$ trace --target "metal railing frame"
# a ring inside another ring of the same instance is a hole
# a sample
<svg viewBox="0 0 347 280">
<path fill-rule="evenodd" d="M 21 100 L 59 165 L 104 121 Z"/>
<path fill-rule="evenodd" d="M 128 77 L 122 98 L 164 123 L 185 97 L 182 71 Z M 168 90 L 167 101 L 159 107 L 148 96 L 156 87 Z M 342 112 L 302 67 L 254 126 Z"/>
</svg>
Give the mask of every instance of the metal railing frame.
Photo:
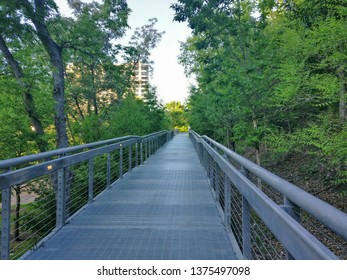
<svg viewBox="0 0 347 280">
<path fill-rule="evenodd" d="M 298 222 L 297 218 L 293 212 L 293 207 L 300 207 L 338 235 L 347 240 L 347 214 L 335 208 L 329 204 L 317 198 L 234 152 L 210 138 L 206 136 L 201 136 L 194 131 L 190 131 L 189 135 L 200 159 L 202 161 L 204 153 L 208 153 L 212 159 L 205 168 L 207 176 L 210 180 L 211 189 L 215 195 L 220 191 L 213 189 L 213 171 L 210 167 L 215 163 L 224 174 L 225 186 L 230 186 L 231 182 L 242 195 L 242 222 L 243 248 L 238 248 L 243 252 L 243 256 L 247 259 L 251 259 L 250 218 L 250 207 L 254 210 L 264 223 L 287 250 L 287 259 L 340 259 L 332 252 Z M 278 205 L 266 195 L 254 184 L 249 179 L 250 172 L 284 195 L 283 205 Z M 224 187 L 224 211 L 223 215 L 226 228 L 230 231 L 230 219 L 231 215 L 230 210 L 230 192 L 228 187 Z M 238 170 L 227 158 L 229 157 L 240 165 L 242 169 Z M 218 199 L 215 200 L 219 203 Z"/>
<path fill-rule="evenodd" d="M 106 154 L 106 190 L 112 185 L 111 178 L 110 163 L 111 159 L 110 154 L 114 151 L 120 150 L 119 171 L 120 175 L 119 178 L 123 177 L 123 158 L 123 149 L 129 147 L 128 164 L 128 172 L 132 171 L 132 148 L 135 147 L 135 165 L 142 164 L 160 147 L 170 140 L 173 136 L 173 131 L 162 131 L 144 136 L 127 136 L 71 147 L 10 159 L 0 161 L 0 170 L 4 170 L 0 175 L 0 190 L 2 193 L 2 214 L 0 259 L 6 260 L 10 258 L 10 236 L 11 194 L 11 187 L 41 176 L 49 174 L 57 174 L 56 195 L 56 226 L 53 233 L 65 225 L 68 220 L 65 216 L 65 210 L 67 178 L 67 171 L 69 167 L 84 161 L 88 161 L 88 175 L 89 179 L 88 190 L 88 205 L 94 200 L 93 194 L 94 182 L 93 184 L 94 168 L 93 159 L 98 156 Z M 28 165 L 23 168 L 18 166 Z M 142 154 L 145 150 L 145 155 Z"/>
</svg>

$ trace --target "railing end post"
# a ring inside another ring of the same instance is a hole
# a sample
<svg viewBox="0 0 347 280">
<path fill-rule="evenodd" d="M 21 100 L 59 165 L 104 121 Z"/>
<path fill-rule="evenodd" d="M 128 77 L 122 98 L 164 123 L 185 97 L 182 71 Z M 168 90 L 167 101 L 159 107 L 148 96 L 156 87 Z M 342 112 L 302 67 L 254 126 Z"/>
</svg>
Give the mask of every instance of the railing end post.
<svg viewBox="0 0 347 280">
<path fill-rule="evenodd" d="M 2 192 L 2 215 L 1 236 L 1 257 L 0 259 L 4 260 L 8 260 L 10 257 L 10 238 L 11 210 L 11 189 L 10 187 L 5 189 Z"/>
<path fill-rule="evenodd" d="M 58 170 L 57 179 L 56 201 L 57 206 L 56 207 L 56 228 L 59 229 L 64 226 L 66 218 L 66 212 L 65 214 L 66 204 L 66 168 L 63 168 Z"/>
</svg>

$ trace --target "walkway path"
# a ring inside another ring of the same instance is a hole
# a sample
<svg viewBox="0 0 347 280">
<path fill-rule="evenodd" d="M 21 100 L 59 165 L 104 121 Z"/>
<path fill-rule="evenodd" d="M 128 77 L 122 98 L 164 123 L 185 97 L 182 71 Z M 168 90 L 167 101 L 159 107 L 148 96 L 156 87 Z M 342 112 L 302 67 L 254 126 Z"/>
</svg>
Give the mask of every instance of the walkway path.
<svg viewBox="0 0 347 280">
<path fill-rule="evenodd" d="M 123 259 L 127 260 L 134 259 L 142 260 L 147 259 L 235 259 L 228 236 L 224 228 L 200 163 L 187 134 L 181 134 L 176 136 L 141 166 L 136 168 L 99 197 L 77 217 L 59 231 L 41 247 L 30 255 L 27 259 Z"/>
</svg>

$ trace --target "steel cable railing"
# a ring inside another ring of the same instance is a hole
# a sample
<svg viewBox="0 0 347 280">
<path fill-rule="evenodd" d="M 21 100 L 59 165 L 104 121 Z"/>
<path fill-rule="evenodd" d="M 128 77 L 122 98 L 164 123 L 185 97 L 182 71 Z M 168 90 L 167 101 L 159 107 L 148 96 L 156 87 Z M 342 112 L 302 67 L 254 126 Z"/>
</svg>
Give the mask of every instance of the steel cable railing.
<svg viewBox="0 0 347 280">
<path fill-rule="evenodd" d="M 208 177 L 212 189 L 223 216 L 225 225 L 241 252 L 245 259 L 347 259 L 347 214 L 322 201 L 237 154 L 207 136 L 201 136 L 190 130 L 190 137 Z"/>
<path fill-rule="evenodd" d="M 0 221 L 1 239 L 1 259 L 17 259 L 30 250 L 41 244 L 47 238 L 67 222 L 82 209 L 94 200 L 97 196 L 132 169 L 141 164 L 160 147 L 173 137 L 173 131 L 163 131 L 142 137 L 136 136 L 129 136 L 82 145 L 18 158 L 0 161 L 0 188 L 2 199 L 0 207 L 1 213 Z"/>
</svg>

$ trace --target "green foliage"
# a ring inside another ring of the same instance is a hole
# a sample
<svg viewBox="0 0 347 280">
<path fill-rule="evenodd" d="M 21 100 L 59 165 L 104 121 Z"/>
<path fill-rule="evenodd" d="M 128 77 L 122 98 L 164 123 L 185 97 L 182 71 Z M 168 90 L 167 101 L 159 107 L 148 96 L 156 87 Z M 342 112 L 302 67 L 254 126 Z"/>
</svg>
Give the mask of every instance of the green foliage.
<svg viewBox="0 0 347 280">
<path fill-rule="evenodd" d="M 31 129 L 29 120 L 26 115 L 23 107 L 21 103 L 22 101 L 21 96 L 15 94 L 19 90 L 17 84 L 12 78 L 0 77 L 0 90 L 3 94 L 0 94 L 0 118 L 2 121 L 0 128 L 0 159 L 3 159 L 20 156 L 32 153 L 36 150 L 35 136 Z"/>
<path fill-rule="evenodd" d="M 151 129 L 149 130 L 154 131 L 167 130 L 171 129 L 171 120 L 165 110 L 165 108 L 163 104 L 158 100 L 156 93 L 156 88 L 151 86 L 150 85 L 147 91 L 144 96 L 143 100 L 145 104 L 147 110 L 149 125 Z"/>
<path fill-rule="evenodd" d="M 123 101 L 121 106 L 117 107 L 115 111 L 110 114 L 110 121 L 109 125 L 107 129 L 109 136 L 113 135 L 117 136 L 132 135 L 143 135 L 148 133 L 150 129 L 149 125 L 148 118 L 144 104 L 141 100 L 136 100 L 132 95 L 128 95 Z"/>
<path fill-rule="evenodd" d="M 230 1 L 226 0 L 206 1 L 199 0 L 195 1 L 179 0 L 177 4 L 171 5 L 175 12 L 175 21 L 186 21 L 193 30 L 194 35 L 182 44 L 180 60 L 184 67 L 187 75 L 194 75 L 199 85 L 191 89 L 188 107 L 188 118 L 191 128 L 202 134 L 206 134 L 234 149 L 245 151 L 252 147 L 256 155 L 263 150 L 269 151 L 274 155 L 296 153 L 309 154 L 326 162 L 326 172 L 335 174 L 332 182 L 337 185 L 346 184 L 346 81 L 347 68 L 346 43 L 347 36 L 345 23 L 347 12 L 346 6 L 337 1 L 295 1 Z"/>
<path fill-rule="evenodd" d="M 178 129 L 180 132 L 184 132 L 188 131 L 188 126 L 186 112 L 186 108 L 181 104 L 182 103 L 177 101 L 173 101 L 165 105 L 165 107 L 168 116 L 171 121 L 173 130 L 174 129 Z"/>
<path fill-rule="evenodd" d="M 148 20 L 148 24 L 145 25 L 140 28 L 136 28 L 136 29 L 129 43 L 132 49 L 134 56 L 131 60 L 136 62 L 141 61 L 147 64 L 152 62 L 149 59 L 150 51 L 155 48 L 160 41 L 165 32 L 159 32 L 155 29 L 155 25 L 157 21 L 156 17 Z"/>
<path fill-rule="evenodd" d="M 136 29 L 133 37 L 128 46 L 118 45 L 116 40 L 122 37 L 128 27 L 127 21 L 130 10 L 125 0 L 88 1 L 68 0 L 75 17 L 67 18 L 60 15 L 55 0 L 37 1 L 17 0 L 19 1 L 0 1 L 0 120 L 0 159 L 13 158 L 54 148 L 59 140 L 56 134 L 65 135 L 65 119 L 67 120 L 69 144 L 74 145 L 127 135 L 142 135 L 169 128 L 169 119 L 162 104 L 158 101 L 155 90 L 151 88 L 144 100 L 136 99 L 133 95 L 133 66 L 140 61 L 150 63 L 149 58 L 152 49 L 156 47 L 163 34 L 156 29 L 157 19 L 151 19 L 145 26 Z M 26 208 L 22 218 L 24 220 L 22 230 L 36 234 L 34 238 L 15 245 L 24 251 L 29 248 L 27 243 L 37 243 L 36 235 L 42 236 L 55 227 L 55 195 L 53 178 L 42 185 L 36 183 L 33 190 L 39 197 Z M 75 169 L 69 170 L 67 194 L 69 200 L 68 211 L 70 215 L 78 210 L 88 199 L 88 164 L 82 164 Z M 105 158 L 101 156 L 95 159 L 95 170 L 94 179 L 96 196 L 105 186 Z M 61 62 L 61 51 L 64 65 L 52 68 L 52 54 L 60 53 L 53 60 Z M 119 169 L 113 166 L 113 180 L 118 177 Z M 35 130 L 35 122 L 40 123 L 41 131 Z M 57 79 L 57 72 L 64 74 Z M 62 146 L 66 146 L 65 136 Z M 64 71 L 55 71 L 64 67 Z M 58 106 L 60 114 L 56 114 Z M 61 127 L 60 133 L 56 127 Z"/>
</svg>

